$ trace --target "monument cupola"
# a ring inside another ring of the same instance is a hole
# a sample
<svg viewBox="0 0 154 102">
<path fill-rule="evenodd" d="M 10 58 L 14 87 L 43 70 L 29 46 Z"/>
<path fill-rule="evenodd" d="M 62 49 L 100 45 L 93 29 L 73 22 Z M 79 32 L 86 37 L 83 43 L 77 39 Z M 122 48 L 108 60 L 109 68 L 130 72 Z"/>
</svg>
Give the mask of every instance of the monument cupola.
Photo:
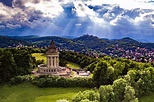
<svg viewBox="0 0 154 102">
<path fill-rule="evenodd" d="M 55 45 L 54 41 L 52 40 L 48 49 L 47 54 L 54 53 L 58 53 L 58 49 Z"/>
</svg>

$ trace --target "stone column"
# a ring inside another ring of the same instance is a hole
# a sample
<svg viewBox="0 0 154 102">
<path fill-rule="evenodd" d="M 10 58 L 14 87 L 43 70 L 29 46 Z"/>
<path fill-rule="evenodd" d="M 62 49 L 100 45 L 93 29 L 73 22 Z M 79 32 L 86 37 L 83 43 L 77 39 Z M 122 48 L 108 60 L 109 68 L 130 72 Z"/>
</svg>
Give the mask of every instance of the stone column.
<svg viewBox="0 0 154 102">
<path fill-rule="evenodd" d="M 56 59 L 57 60 L 55 56 L 55 63 L 54 64 L 56 68 L 56 61 L 57 63 Z"/>
<path fill-rule="evenodd" d="M 58 68 L 58 56 L 57 59 L 56 64 Z"/>
<path fill-rule="evenodd" d="M 57 66 L 57 56 L 56 58 L 56 68 Z"/>
<path fill-rule="evenodd" d="M 55 58 L 53 56 L 53 68 L 55 65 Z"/>
<path fill-rule="evenodd" d="M 53 66 L 53 58 L 51 56 L 51 64 L 50 68 L 54 67 Z"/>
<path fill-rule="evenodd" d="M 57 57 L 57 66 L 59 66 L 59 57 Z"/>
<path fill-rule="evenodd" d="M 51 67 L 49 65 L 49 56 L 47 56 L 47 67 Z"/>
<path fill-rule="evenodd" d="M 51 63 L 51 61 L 50 63 L 51 59 L 52 58 L 48 57 L 48 61 L 49 67 L 50 69 Z"/>
</svg>

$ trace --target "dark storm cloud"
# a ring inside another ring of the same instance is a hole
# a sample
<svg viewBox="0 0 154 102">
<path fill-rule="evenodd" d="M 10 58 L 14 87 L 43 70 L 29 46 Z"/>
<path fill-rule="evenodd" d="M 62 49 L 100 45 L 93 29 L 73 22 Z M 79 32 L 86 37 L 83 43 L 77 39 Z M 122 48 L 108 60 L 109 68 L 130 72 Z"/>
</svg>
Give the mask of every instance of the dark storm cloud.
<svg viewBox="0 0 154 102">
<path fill-rule="evenodd" d="M 0 0 L 0 2 L 1 2 L 7 6 L 11 6 L 10 7 L 12 6 L 12 1 L 14 0 Z"/>
</svg>

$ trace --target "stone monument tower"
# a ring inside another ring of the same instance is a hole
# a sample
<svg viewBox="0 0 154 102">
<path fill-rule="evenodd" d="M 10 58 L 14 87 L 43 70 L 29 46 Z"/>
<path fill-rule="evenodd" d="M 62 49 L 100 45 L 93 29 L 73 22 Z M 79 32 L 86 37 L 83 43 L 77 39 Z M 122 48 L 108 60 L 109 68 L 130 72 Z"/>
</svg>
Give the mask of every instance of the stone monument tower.
<svg viewBox="0 0 154 102">
<path fill-rule="evenodd" d="M 55 45 L 54 41 L 52 40 L 49 47 L 47 52 L 46 53 L 46 64 L 42 64 L 38 65 L 38 74 L 42 75 L 43 74 L 55 75 L 62 76 L 70 76 L 71 72 L 71 69 L 64 67 L 59 66 L 59 53 L 58 49 Z"/>
<path fill-rule="evenodd" d="M 46 51 L 47 58 L 46 56 L 47 60 L 46 59 L 47 62 L 47 69 L 49 69 L 49 72 L 56 73 L 59 71 L 59 56 L 58 47 L 57 49 L 53 40 L 52 40 L 49 48 L 48 49 L 47 53 Z"/>
</svg>

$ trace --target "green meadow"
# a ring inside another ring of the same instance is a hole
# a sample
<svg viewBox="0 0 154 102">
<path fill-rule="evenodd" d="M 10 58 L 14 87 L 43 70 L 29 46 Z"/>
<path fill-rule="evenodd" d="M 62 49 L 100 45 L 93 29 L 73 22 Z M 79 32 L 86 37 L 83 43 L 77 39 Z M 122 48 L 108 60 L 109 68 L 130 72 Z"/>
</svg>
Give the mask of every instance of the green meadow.
<svg viewBox="0 0 154 102">
<path fill-rule="evenodd" d="M 80 69 L 81 68 L 80 65 L 77 64 L 72 62 L 67 61 L 67 65 L 66 66 L 71 68 L 74 69 Z"/>
<path fill-rule="evenodd" d="M 37 59 L 35 60 L 44 60 L 44 63 L 46 63 L 46 55 L 43 53 L 34 53 L 31 55 Z M 80 69 L 81 68 L 80 65 L 77 64 L 72 62 L 67 61 L 67 65 L 65 66 L 75 69 Z"/>
<path fill-rule="evenodd" d="M 39 88 L 29 83 L 21 83 L 23 84 L 19 84 L 14 86 L 10 86 L 7 84 L 1 85 L 0 88 L 0 102 L 56 102 L 56 100 L 62 99 L 66 99 L 70 101 L 72 98 L 77 92 L 86 90 L 86 88 L 77 88 L 79 87 L 71 88 Z"/>
<path fill-rule="evenodd" d="M 154 94 L 150 94 L 152 95 L 142 96 L 140 99 L 139 97 L 139 102 L 154 102 Z"/>
<path fill-rule="evenodd" d="M 73 88 L 39 88 L 29 83 L 21 83 L 23 84 L 14 85 L 16 86 L 11 86 L 7 84 L 0 85 L 0 102 L 56 102 L 56 100 L 62 99 L 66 99 L 70 101 L 71 101 L 72 98 L 77 92 L 86 90 L 86 88 L 81 88 L 77 87 Z M 144 96 L 140 98 L 139 97 L 139 102 L 154 102 L 154 94 L 151 95 L 145 96 Z"/>
<path fill-rule="evenodd" d="M 44 60 L 44 63 L 46 63 L 46 55 L 43 53 L 34 53 L 31 55 L 37 59 L 35 60 Z"/>
</svg>

